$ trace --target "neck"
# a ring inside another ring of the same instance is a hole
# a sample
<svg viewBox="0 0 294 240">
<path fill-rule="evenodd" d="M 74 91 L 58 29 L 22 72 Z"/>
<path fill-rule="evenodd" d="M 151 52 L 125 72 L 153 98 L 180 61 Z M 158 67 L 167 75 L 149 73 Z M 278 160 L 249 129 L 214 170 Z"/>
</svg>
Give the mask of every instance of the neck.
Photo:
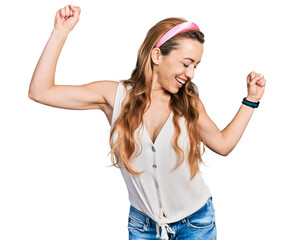
<svg viewBox="0 0 294 240">
<path fill-rule="evenodd" d="M 159 75 L 154 75 L 152 76 L 151 93 L 151 99 L 161 99 L 163 100 L 167 98 L 169 99 L 170 98 L 170 94 L 166 91 L 160 83 L 158 76 Z"/>
</svg>

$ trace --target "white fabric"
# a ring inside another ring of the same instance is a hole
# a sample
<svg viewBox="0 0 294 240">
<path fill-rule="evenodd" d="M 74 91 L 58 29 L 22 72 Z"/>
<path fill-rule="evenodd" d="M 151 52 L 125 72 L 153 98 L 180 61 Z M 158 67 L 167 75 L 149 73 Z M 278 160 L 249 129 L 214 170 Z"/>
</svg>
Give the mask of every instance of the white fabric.
<svg viewBox="0 0 294 240">
<path fill-rule="evenodd" d="M 146 171 L 138 176 L 131 175 L 124 167 L 123 163 L 119 162 L 120 169 L 128 190 L 130 204 L 140 211 L 146 214 L 156 222 L 157 236 L 159 238 L 159 227 L 161 227 L 161 239 L 168 239 L 167 232 L 174 233 L 167 224 L 178 221 L 190 215 L 202 207 L 211 195 L 209 187 L 205 183 L 199 171 L 190 182 L 190 170 L 188 160 L 188 148 L 189 138 L 186 131 L 185 120 L 183 117 L 178 120 L 181 128 L 181 133 L 178 143 L 185 153 L 184 161 L 175 171 L 171 171 L 176 165 L 177 161 L 177 157 L 175 152 L 171 145 L 171 140 L 174 132 L 174 128 L 172 120 L 173 113 L 171 112 L 166 122 L 160 131 L 154 144 L 149 136 L 144 124 L 139 126 L 135 131 L 135 137 L 137 144 L 138 153 L 142 150 L 141 154 L 135 158 L 131 168 L 136 171 Z M 121 105 L 126 93 L 121 81 L 119 82 L 116 93 L 111 126 L 112 127 L 121 110 Z M 114 133 L 113 143 L 117 138 L 117 132 Z M 142 149 L 140 145 L 139 138 L 142 143 Z"/>
</svg>

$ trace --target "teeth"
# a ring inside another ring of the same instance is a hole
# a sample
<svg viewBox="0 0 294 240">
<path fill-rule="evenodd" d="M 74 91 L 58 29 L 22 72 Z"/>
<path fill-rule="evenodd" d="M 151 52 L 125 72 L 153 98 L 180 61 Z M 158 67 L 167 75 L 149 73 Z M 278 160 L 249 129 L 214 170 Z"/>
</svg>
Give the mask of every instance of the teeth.
<svg viewBox="0 0 294 240">
<path fill-rule="evenodd" d="M 184 84 L 186 82 L 179 79 L 176 77 L 177 81 L 178 81 L 182 84 Z"/>
<path fill-rule="evenodd" d="M 183 85 L 183 84 L 176 79 L 176 81 L 179 83 L 177 84 Z"/>
</svg>

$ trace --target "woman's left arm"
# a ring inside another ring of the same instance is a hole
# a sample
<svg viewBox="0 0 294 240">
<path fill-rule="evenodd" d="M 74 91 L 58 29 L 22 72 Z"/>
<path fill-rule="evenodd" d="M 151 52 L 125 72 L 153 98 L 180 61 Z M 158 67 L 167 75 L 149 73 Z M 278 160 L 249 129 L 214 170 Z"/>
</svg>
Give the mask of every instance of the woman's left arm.
<svg viewBox="0 0 294 240">
<path fill-rule="evenodd" d="M 253 113 L 254 108 L 242 104 L 237 113 L 231 122 L 221 131 L 218 128 L 210 118 L 209 118 L 201 101 L 200 100 L 198 106 L 199 114 L 199 118 L 198 122 L 201 133 L 204 139 L 206 145 L 212 150 L 217 153 L 221 155 L 226 156 L 232 151 L 239 141 Z M 254 72 L 251 72 L 247 77 L 247 81 L 248 95 L 245 99 L 252 102 L 258 102 L 263 95 L 265 87 L 266 79 L 265 81 L 264 76 Z"/>
</svg>

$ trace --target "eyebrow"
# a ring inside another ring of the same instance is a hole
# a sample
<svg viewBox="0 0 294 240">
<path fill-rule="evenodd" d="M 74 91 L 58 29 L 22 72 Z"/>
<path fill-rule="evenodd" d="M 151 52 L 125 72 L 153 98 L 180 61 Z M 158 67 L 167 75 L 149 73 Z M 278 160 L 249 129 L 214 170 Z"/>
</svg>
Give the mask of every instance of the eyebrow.
<svg viewBox="0 0 294 240">
<path fill-rule="evenodd" d="M 183 59 L 187 59 L 194 63 L 195 61 L 193 59 L 189 58 L 185 58 Z M 202 61 L 197 62 L 200 63 Z"/>
</svg>

